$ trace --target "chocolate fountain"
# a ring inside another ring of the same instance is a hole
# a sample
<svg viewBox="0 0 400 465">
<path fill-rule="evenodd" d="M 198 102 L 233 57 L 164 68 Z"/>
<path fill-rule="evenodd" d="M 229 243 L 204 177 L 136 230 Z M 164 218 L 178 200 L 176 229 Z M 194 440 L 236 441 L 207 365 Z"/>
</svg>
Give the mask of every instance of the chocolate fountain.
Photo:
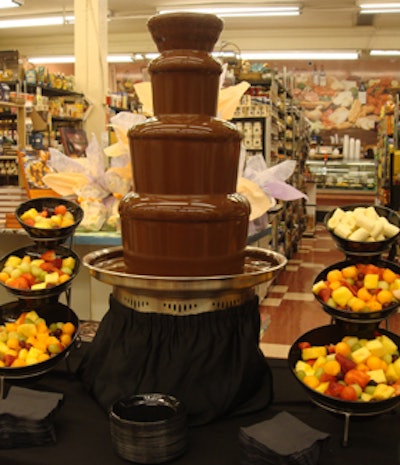
<svg viewBox="0 0 400 465">
<path fill-rule="evenodd" d="M 135 191 L 125 196 L 120 203 L 122 246 L 97 251 L 84 257 L 83 262 L 95 278 L 113 286 L 109 309 L 80 369 L 83 382 L 106 410 L 116 399 L 142 393 L 159 392 L 174 396 L 184 402 L 191 424 L 202 424 L 228 413 L 244 413 L 267 406 L 272 398 L 272 382 L 269 367 L 258 346 L 260 325 L 256 286 L 271 279 L 286 263 L 285 257 L 272 251 L 246 246 L 250 208 L 248 201 L 236 192 L 241 137 L 234 125 L 216 117 L 221 66 L 210 54 L 222 30 L 223 22 L 213 14 L 173 13 L 151 17 L 147 25 L 161 55 L 149 65 L 153 92 L 154 117 L 131 128 L 129 136 Z"/>
</svg>

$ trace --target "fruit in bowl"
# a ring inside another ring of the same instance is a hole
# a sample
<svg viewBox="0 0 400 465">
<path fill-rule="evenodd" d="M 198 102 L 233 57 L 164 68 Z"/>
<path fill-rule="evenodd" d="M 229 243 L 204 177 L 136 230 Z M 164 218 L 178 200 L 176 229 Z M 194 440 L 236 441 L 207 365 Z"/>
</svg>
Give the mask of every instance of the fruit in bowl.
<svg viewBox="0 0 400 465">
<path fill-rule="evenodd" d="M 327 220 L 326 225 L 329 231 L 333 232 L 338 237 L 349 241 L 360 242 L 375 242 L 384 241 L 392 238 L 399 234 L 400 228 L 396 225 L 390 222 L 387 217 L 380 215 L 374 206 L 355 206 L 354 209 L 348 209 L 336 208 Z"/>
<path fill-rule="evenodd" d="M 30 208 L 21 214 L 20 218 L 22 222 L 28 226 L 43 229 L 55 229 L 68 227 L 74 225 L 75 221 L 76 221 L 72 212 L 68 210 L 66 205 L 61 203 L 51 207 L 44 207 L 38 211 L 34 206 Z"/>
<path fill-rule="evenodd" d="M 61 321 L 48 324 L 45 319 L 39 316 L 35 310 L 22 312 L 16 321 L 10 322 L 4 322 L 0 327 L 0 368 L 19 368 L 32 365 L 46 361 L 65 350 L 72 342 L 77 329 L 75 325 L 70 321 L 64 322 Z"/>
<path fill-rule="evenodd" d="M 378 312 L 383 310 L 392 306 L 397 306 L 400 300 L 400 274 L 386 266 L 381 266 L 371 263 L 343 262 L 336 267 L 332 266 L 327 272 L 325 276 L 317 278 L 312 287 L 312 291 L 323 303 L 332 308 L 345 311 L 361 313 Z"/>
<path fill-rule="evenodd" d="M 367 339 L 356 336 L 345 336 L 337 342 L 324 345 L 312 345 L 305 340 L 298 343 L 301 355 L 295 364 L 294 369 L 297 378 L 309 388 L 320 394 L 345 401 L 358 402 L 368 402 L 383 401 L 400 396 L 400 366 L 399 349 L 395 342 L 386 334 L 378 334 L 373 338 Z"/>
<path fill-rule="evenodd" d="M 31 254 L 27 253 L 21 256 L 12 254 L 7 257 L 0 273 L 0 281 L 6 286 L 14 289 L 35 291 L 52 288 L 65 283 L 70 280 L 74 273 L 76 266 L 76 259 L 73 255 L 68 255 L 64 257 L 59 256 L 55 250 L 46 250 L 36 257 Z"/>
</svg>

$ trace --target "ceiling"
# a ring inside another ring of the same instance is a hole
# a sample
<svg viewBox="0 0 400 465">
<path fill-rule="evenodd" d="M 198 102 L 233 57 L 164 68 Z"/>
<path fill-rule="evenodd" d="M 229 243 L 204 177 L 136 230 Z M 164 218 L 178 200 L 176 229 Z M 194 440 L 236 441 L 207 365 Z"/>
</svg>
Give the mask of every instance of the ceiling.
<svg viewBox="0 0 400 465">
<path fill-rule="evenodd" d="M 302 14 L 296 17 L 252 18 L 226 18 L 224 29 L 217 47 L 221 47 L 225 43 L 234 43 L 241 51 L 280 50 L 297 50 L 356 49 L 361 51 L 366 60 L 370 49 L 400 49 L 400 14 L 359 15 L 355 0 L 300 0 L 302 7 Z M 152 52 L 155 48 L 147 30 L 146 22 L 149 17 L 157 12 L 157 8 L 174 5 L 189 5 L 194 0 L 107 0 L 111 19 L 108 23 L 108 53 L 119 53 Z M 74 25 L 63 26 L 16 29 L 0 29 L 0 50 L 18 49 L 21 56 L 74 54 Z M 73 12 L 74 0 L 25 0 L 25 5 L 17 9 L 1 10 L 1 19 L 48 14 L 59 14 L 63 12 Z M 259 5 L 288 3 L 282 0 L 256 0 L 251 4 Z M 89 7 L 105 0 L 75 0 L 87 2 Z M 201 0 L 201 4 L 216 4 L 209 0 Z M 243 5 L 243 1 L 235 1 L 239 5 Z"/>
</svg>

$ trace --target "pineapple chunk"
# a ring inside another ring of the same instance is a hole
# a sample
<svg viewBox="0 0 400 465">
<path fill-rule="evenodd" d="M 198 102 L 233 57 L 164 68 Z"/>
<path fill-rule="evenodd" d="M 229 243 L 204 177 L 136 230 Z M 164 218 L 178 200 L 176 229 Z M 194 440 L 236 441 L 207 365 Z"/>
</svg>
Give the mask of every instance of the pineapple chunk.
<svg viewBox="0 0 400 465">
<path fill-rule="evenodd" d="M 370 379 L 374 381 L 378 384 L 383 383 L 387 383 L 387 381 L 385 373 L 383 370 L 384 369 L 377 369 L 375 370 L 371 370 L 366 372 L 370 377 Z"/>
<path fill-rule="evenodd" d="M 388 399 L 392 397 L 395 391 L 393 387 L 383 383 L 377 385 L 372 397 L 377 400 L 384 400 Z"/>
<path fill-rule="evenodd" d="M 397 350 L 398 349 L 396 344 L 387 336 L 386 335 L 382 335 L 378 337 L 378 338 L 383 346 L 384 346 L 387 352 L 391 355 L 393 355 Z"/>
<path fill-rule="evenodd" d="M 302 360 L 318 359 L 319 357 L 323 357 L 327 355 L 327 350 L 325 346 L 311 346 L 313 347 L 309 347 L 302 349 Z"/>
<path fill-rule="evenodd" d="M 360 397 L 361 400 L 365 402 L 369 402 L 372 398 L 372 395 L 364 392 L 363 391 Z"/>
<path fill-rule="evenodd" d="M 320 393 L 324 393 L 327 389 L 329 385 L 329 381 L 325 382 L 323 382 L 318 385 L 315 389 L 316 391 Z"/>
<path fill-rule="evenodd" d="M 392 383 L 393 383 L 400 379 L 400 373 L 397 373 L 397 372 L 393 363 L 390 363 L 387 368 L 386 371 L 386 376 L 387 382 Z"/>
<path fill-rule="evenodd" d="M 56 272 L 50 273 L 48 273 L 45 277 L 45 283 L 48 284 L 52 284 L 57 285 L 59 282 L 59 273 L 55 271 Z"/>
<path fill-rule="evenodd" d="M 382 357 L 386 352 L 386 350 L 382 343 L 377 339 L 375 339 L 368 341 L 365 345 L 365 346 L 371 353 L 372 354 L 378 357 Z"/>
<path fill-rule="evenodd" d="M 346 287 L 345 286 L 341 286 L 333 291 L 332 292 L 332 297 L 336 304 L 342 307 L 346 306 L 348 302 L 353 296 L 352 292 Z"/>
<path fill-rule="evenodd" d="M 371 352 L 364 346 L 352 352 L 350 356 L 353 361 L 357 364 L 364 363 L 368 358 L 371 354 Z"/>
<path fill-rule="evenodd" d="M 303 371 L 307 374 L 305 375 L 313 375 L 315 372 L 315 370 L 307 363 L 301 360 L 298 360 L 295 367 L 295 372 L 297 373 L 301 371 Z"/>
</svg>

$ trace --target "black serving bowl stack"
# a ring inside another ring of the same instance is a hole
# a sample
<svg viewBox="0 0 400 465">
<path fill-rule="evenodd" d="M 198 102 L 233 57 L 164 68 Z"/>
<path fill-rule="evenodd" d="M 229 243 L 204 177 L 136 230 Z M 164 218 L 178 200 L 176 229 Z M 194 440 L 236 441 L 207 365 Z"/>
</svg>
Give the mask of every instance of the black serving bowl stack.
<svg viewBox="0 0 400 465">
<path fill-rule="evenodd" d="M 0 367 L 0 379 L 6 379 L 29 378 L 48 371 L 56 364 L 67 357 L 74 346 L 79 333 L 79 320 L 76 314 L 70 307 L 70 289 L 73 281 L 80 269 L 80 260 L 77 254 L 69 247 L 63 244 L 67 239 L 72 237 L 76 228 L 83 218 L 83 211 L 76 203 L 64 199 L 49 197 L 30 199 L 22 204 L 16 209 L 16 217 L 32 240 L 34 244 L 11 251 L 0 258 L 0 272 L 4 268 L 7 261 L 12 255 L 20 258 L 29 257 L 31 261 L 41 258 L 42 254 L 51 251 L 58 263 L 65 258 L 70 257 L 74 258 L 74 267 L 68 280 L 58 284 L 50 285 L 45 288 L 32 290 L 13 287 L 0 280 L 0 285 L 18 300 L 0 305 L 0 325 L 17 320 L 23 312 L 35 310 L 39 317 L 44 318 L 48 327 L 51 323 L 60 322 L 64 323 L 69 322 L 73 323 L 76 329 L 71 344 L 63 350 L 49 359 L 32 365 L 20 367 Z M 74 224 L 65 228 L 45 229 L 31 227 L 22 222 L 21 215 L 31 208 L 36 208 L 39 212 L 46 208 L 52 209 L 59 204 L 65 205 L 74 216 Z M 64 292 L 66 296 L 66 305 L 59 302 L 60 297 Z"/>
<path fill-rule="evenodd" d="M 388 318 L 398 311 L 398 303 L 396 302 L 379 311 L 363 312 L 357 312 L 333 307 L 319 297 L 315 295 L 323 310 L 332 317 L 332 324 L 314 329 L 300 336 L 291 346 L 288 357 L 289 368 L 297 381 L 305 390 L 310 399 L 319 406 L 331 411 L 344 414 L 346 420 L 343 444 L 347 444 L 348 426 L 350 415 L 367 416 L 389 411 L 400 404 L 400 396 L 393 397 L 386 400 L 369 402 L 344 400 L 326 395 L 309 387 L 300 380 L 295 371 L 296 362 L 301 359 L 301 342 L 307 342 L 312 345 L 325 346 L 339 342 L 344 336 L 356 336 L 360 338 L 373 339 L 379 334 L 386 334 L 400 349 L 400 336 L 380 327 L 381 323 L 385 320 L 388 325 Z M 340 251 L 344 252 L 345 260 L 332 264 L 320 272 L 316 277 L 313 284 L 326 279 L 330 270 L 341 269 L 359 263 L 370 263 L 383 268 L 388 268 L 396 273 L 400 273 L 400 267 L 395 263 L 382 257 L 390 248 L 394 246 L 399 238 L 399 234 L 385 240 L 374 242 L 360 242 L 345 240 L 335 234 L 327 225 L 335 209 L 326 214 L 325 225 Z M 385 217 L 396 226 L 400 226 L 400 219 L 397 213 L 385 207 L 374 206 L 378 214 Z M 353 204 L 341 208 L 345 211 L 360 207 L 368 207 L 364 204 Z"/>
</svg>

